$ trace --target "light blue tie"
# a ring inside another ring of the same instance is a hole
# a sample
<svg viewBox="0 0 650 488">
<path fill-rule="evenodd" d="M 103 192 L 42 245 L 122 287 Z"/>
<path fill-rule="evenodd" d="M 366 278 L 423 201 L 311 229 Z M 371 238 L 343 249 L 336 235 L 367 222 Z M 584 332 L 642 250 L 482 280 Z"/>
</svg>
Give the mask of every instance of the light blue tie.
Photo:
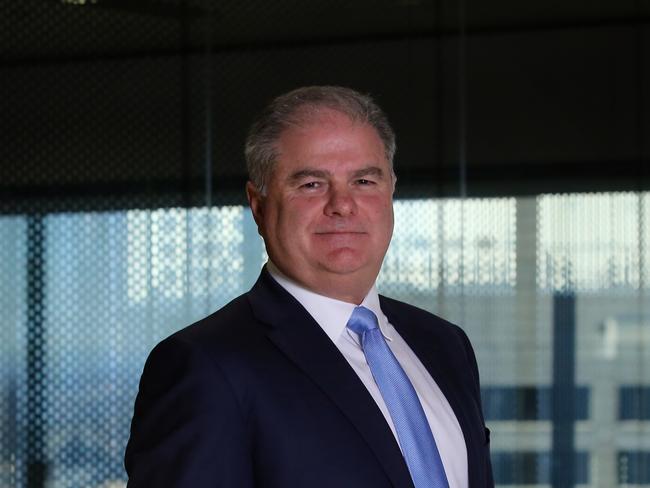
<svg viewBox="0 0 650 488">
<path fill-rule="evenodd" d="M 387 344 L 379 327 L 376 315 L 370 310 L 364 307 L 356 307 L 346 326 L 359 335 L 362 348 L 374 378 L 385 402 L 396 430 L 405 460 L 416 488 L 448 488 L 448 483 L 438 449 L 424 412 L 413 386 Z"/>
</svg>

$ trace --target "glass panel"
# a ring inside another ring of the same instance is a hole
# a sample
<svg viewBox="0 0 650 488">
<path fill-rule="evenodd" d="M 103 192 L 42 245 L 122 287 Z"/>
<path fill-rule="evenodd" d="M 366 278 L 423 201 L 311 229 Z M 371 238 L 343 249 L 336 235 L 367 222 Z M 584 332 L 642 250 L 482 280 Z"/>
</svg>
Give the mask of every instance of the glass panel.
<svg viewBox="0 0 650 488">
<path fill-rule="evenodd" d="M 492 431 L 495 477 L 499 485 L 554 484 L 570 478 L 574 484 L 608 488 L 619 483 L 646 483 L 648 423 L 647 409 L 650 384 L 650 330 L 647 294 L 649 194 L 543 195 L 536 198 L 456 200 L 425 199 L 396 201 L 396 231 L 378 283 L 382 293 L 419 305 L 461 325 L 470 336 L 479 360 L 487 422 Z M 221 307 L 253 284 L 266 257 L 249 210 L 237 205 L 210 208 L 142 210 L 36 215 L 0 218 L 1 391 L 0 400 L 0 480 L 3 486 L 28 487 L 28 480 L 40 479 L 49 487 L 91 487 L 124 486 L 122 460 L 139 376 L 148 351 L 163 337 Z"/>
<path fill-rule="evenodd" d="M 0 217 L 0 311 L 0 387 L 0 486 L 16 487 L 21 480 L 20 475 L 25 463 L 24 452 L 25 445 L 18 432 L 25 429 L 26 417 L 26 381 L 24 368 L 26 356 L 25 338 L 27 315 L 25 298 L 27 285 L 27 242 L 26 219 L 22 217 Z"/>
</svg>

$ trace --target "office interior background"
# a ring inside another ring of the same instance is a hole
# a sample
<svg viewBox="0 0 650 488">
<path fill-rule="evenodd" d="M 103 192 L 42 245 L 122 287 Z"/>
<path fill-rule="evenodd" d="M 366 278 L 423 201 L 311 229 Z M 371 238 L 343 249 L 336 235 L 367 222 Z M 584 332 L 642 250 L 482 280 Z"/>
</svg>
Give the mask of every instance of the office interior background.
<svg viewBox="0 0 650 488">
<path fill-rule="evenodd" d="M 603 487 L 650 485 L 650 3 L 646 0 L 491 0 L 279 0 L 271 2 L 256 0 L 0 0 L 0 487 L 117 488 L 127 483 L 122 461 L 140 373 L 149 350 L 163 337 L 222 306 L 251 287 L 266 257 L 244 199 L 243 138 L 254 115 L 273 96 L 303 84 L 340 84 L 371 93 L 388 114 L 397 132 L 396 229 L 378 284 L 382 293 L 416 304 L 462 326 L 473 342 L 480 366 L 485 417 L 492 432 L 492 459 L 497 486 Z"/>
</svg>

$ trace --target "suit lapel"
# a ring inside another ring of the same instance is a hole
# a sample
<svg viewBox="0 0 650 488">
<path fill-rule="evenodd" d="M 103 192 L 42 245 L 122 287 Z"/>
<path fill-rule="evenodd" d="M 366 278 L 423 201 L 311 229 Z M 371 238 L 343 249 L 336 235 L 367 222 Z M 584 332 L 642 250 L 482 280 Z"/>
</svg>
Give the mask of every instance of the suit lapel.
<svg viewBox="0 0 650 488">
<path fill-rule="evenodd" d="M 430 328 L 424 329 L 421 324 L 415 322 L 413 317 L 403 317 L 397 309 L 380 296 L 382 310 L 386 315 L 389 321 L 417 356 L 428 371 L 447 399 L 455 414 L 462 430 L 466 445 L 468 458 L 468 468 L 469 486 L 483 486 L 477 478 L 479 474 L 474 467 L 482 465 L 475 447 L 482 445 L 482 441 L 476 438 L 476 434 L 468 417 L 468 412 L 459 394 L 458 387 L 450 383 L 449 363 L 445 358 L 446 354 L 439 346 L 443 341 L 430 332 Z"/>
<path fill-rule="evenodd" d="M 267 271 L 263 270 L 259 280 L 248 295 L 254 313 L 258 319 L 269 326 L 267 335 L 272 342 L 323 391 L 351 422 L 372 450 L 394 486 L 403 487 L 413 487 L 407 467 L 392 433 L 381 412 L 359 378 L 322 329 L 296 300 L 270 277 Z"/>
</svg>

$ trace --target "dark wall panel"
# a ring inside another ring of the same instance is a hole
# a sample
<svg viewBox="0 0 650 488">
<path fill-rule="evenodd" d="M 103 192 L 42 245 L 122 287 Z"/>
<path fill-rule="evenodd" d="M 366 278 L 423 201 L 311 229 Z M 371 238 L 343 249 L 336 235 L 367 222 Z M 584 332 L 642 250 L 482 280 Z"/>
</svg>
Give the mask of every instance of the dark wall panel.
<svg viewBox="0 0 650 488">
<path fill-rule="evenodd" d="M 0 185 L 58 185 L 135 182 L 144 183 L 153 178 L 179 178 L 181 165 L 182 111 L 182 70 L 178 56 L 161 59 L 108 60 L 51 65 L 13 67 L 2 71 L 2 90 L 11 96 L 2 96 L 0 123 Z"/>
<path fill-rule="evenodd" d="M 1 89 L 7 95 L 0 100 L 0 185 L 4 198 L 42 191 L 65 193 L 76 187 L 107 193 L 169 191 L 184 195 L 185 204 L 203 204 L 206 192 L 218 194 L 222 202 L 243 199 L 242 187 L 245 177 L 242 148 L 246 130 L 255 113 L 276 94 L 304 84 L 344 84 L 372 94 L 388 112 L 398 134 L 397 166 L 401 189 L 417 188 L 420 193 L 458 195 L 461 146 L 467 153 L 467 187 L 470 194 L 504 194 L 607 189 L 639 189 L 647 184 L 648 131 L 650 115 L 648 26 L 626 26 L 473 34 L 467 39 L 464 52 L 454 36 L 314 43 L 306 45 L 241 48 L 215 51 L 210 55 L 189 51 L 156 56 L 138 55 L 123 59 L 109 57 L 65 62 L 11 64 L 2 69 Z M 460 61 L 465 59 L 467 85 L 460 84 Z M 544 177 L 553 182 L 551 187 L 538 183 Z M 466 140 L 461 139 L 463 119 L 466 123 Z"/>
<path fill-rule="evenodd" d="M 468 53 L 469 87 L 468 95 L 470 160 L 472 164 L 579 163 L 597 164 L 601 162 L 634 160 L 638 156 L 636 119 L 639 108 L 639 80 L 636 74 L 636 36 L 633 28 L 603 28 L 583 30 L 564 30 L 495 36 L 480 36 L 472 39 Z"/>
</svg>

